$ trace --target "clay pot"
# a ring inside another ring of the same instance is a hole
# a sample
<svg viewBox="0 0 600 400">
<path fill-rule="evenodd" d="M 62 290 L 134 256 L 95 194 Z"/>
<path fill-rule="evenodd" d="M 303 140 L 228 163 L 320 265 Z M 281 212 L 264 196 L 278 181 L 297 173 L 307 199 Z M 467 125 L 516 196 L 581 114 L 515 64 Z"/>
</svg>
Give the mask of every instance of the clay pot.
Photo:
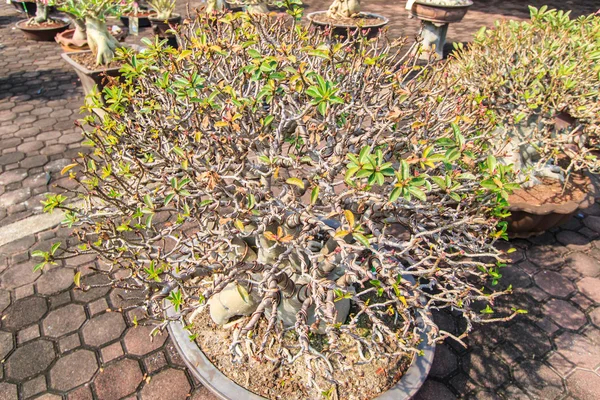
<svg viewBox="0 0 600 400">
<path fill-rule="evenodd" d="M 586 183 L 590 190 L 581 198 L 559 204 L 552 204 L 534 205 L 522 202 L 511 202 L 509 197 L 511 216 L 506 219 L 508 223 L 508 227 L 507 231 L 510 238 L 527 238 L 539 235 L 566 222 L 581 209 L 584 209 L 594 204 L 595 200 L 596 189 L 589 177 L 585 177 Z"/>
<path fill-rule="evenodd" d="M 469 8 L 473 3 L 471 2 L 465 5 L 451 6 L 444 6 L 417 2 L 414 3 L 410 13 L 415 17 L 421 20 L 445 24 L 459 22 L 464 18 Z"/>
<path fill-rule="evenodd" d="M 66 20 L 58 19 L 54 19 L 58 24 L 58 25 L 50 27 L 30 26 L 26 25 L 29 20 L 21 20 L 16 23 L 16 27 L 22 31 L 27 39 L 37 41 L 54 41 L 57 34 L 66 30 L 70 24 L 70 21 Z"/>
<path fill-rule="evenodd" d="M 315 16 L 326 14 L 328 11 L 316 11 L 318 12 L 309 13 L 306 17 L 311 23 L 313 25 L 321 29 L 329 28 L 333 30 L 333 35 L 345 37 L 349 35 L 352 35 L 360 29 L 362 31 L 368 31 L 367 37 L 375 37 L 383 27 L 389 23 L 389 19 L 378 14 L 372 13 L 360 13 L 369 18 L 376 18 L 381 21 L 378 23 L 360 26 L 360 28 L 355 25 L 350 24 L 326 22 L 319 20 L 315 20 Z"/>
<path fill-rule="evenodd" d="M 167 32 L 172 26 L 177 25 L 181 23 L 181 15 L 174 13 L 166 20 L 159 19 L 156 14 L 151 14 L 149 17 L 150 23 L 153 29 L 153 33 L 161 38 L 169 38 L 174 36 Z"/>
</svg>

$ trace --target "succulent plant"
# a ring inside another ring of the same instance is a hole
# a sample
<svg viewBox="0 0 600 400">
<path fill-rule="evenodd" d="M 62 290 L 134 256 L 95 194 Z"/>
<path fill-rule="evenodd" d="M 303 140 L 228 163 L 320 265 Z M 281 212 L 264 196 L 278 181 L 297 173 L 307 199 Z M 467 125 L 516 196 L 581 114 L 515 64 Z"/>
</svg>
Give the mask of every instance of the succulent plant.
<svg viewBox="0 0 600 400">
<path fill-rule="evenodd" d="M 170 18 L 174 10 L 176 4 L 176 0 L 151 0 L 147 2 L 156 13 L 156 18 L 163 20 L 166 20 Z"/>
<path fill-rule="evenodd" d="M 216 324 L 237 320 L 230 356 L 244 362 L 251 348 L 254 356 L 288 364 L 302 358 L 313 367 L 307 382 L 328 386 L 333 369 L 347 367 L 337 345 L 343 341 L 354 343 L 363 359 L 418 354 L 419 333 L 426 332 L 431 342 L 451 336 L 460 341 L 475 323 L 510 319 L 522 311 L 508 309 L 496 317 L 492 307 L 499 296 L 511 290 L 493 292 L 504 265 L 504 254 L 493 245 L 505 235 L 505 199 L 514 186 L 511 168 L 497 163 L 491 145 L 491 127 L 475 123 L 478 111 L 461 113 L 451 88 L 437 85 L 444 71 L 436 67 L 418 67 L 404 40 L 391 42 L 382 36 L 370 41 L 357 35 L 338 42 L 283 18 L 240 13 L 219 15 L 201 14 L 181 27 L 181 49 L 166 48 L 158 39 L 142 53 L 125 52 L 124 82 L 104 88 L 105 105 L 97 99 L 93 105 L 107 112 L 103 118 L 91 115 L 84 118 L 86 142 L 94 150 L 62 171 L 79 182 L 83 206 L 68 204 L 65 196 L 50 195 L 44 204 L 46 210 L 65 209 L 67 225 L 74 227 L 79 247 L 55 246 L 48 252 L 36 254 L 44 258 L 38 267 L 83 253 L 96 253 L 106 264 L 105 271 L 117 286 L 147 289 L 146 308 L 166 326 L 165 307 L 171 307 L 191 321 L 200 313 L 209 311 Z M 465 318 L 464 332 L 457 336 L 434 325 L 432 310 L 449 309 Z M 328 347 L 318 351 L 311 343 L 319 335 L 327 339 Z M 295 346 L 285 349 L 283 334 L 294 336 Z"/>
<path fill-rule="evenodd" d="M 596 173 L 600 170 L 600 165 L 596 157 L 600 130 L 600 16 L 594 15 L 571 19 L 568 12 L 531 7 L 531 20 L 525 22 L 507 21 L 497 22 L 493 29 L 482 28 L 472 43 L 465 47 L 459 46 L 446 67 L 449 75 L 455 82 L 456 95 L 462 97 L 465 104 L 481 110 L 482 114 L 497 126 L 497 146 L 504 148 L 503 163 L 514 164 L 521 177 L 529 185 L 538 183 L 536 176 L 544 176 L 562 180 L 572 172 L 586 170 Z M 556 117 L 566 118 L 569 122 L 564 129 L 556 124 Z"/>
</svg>

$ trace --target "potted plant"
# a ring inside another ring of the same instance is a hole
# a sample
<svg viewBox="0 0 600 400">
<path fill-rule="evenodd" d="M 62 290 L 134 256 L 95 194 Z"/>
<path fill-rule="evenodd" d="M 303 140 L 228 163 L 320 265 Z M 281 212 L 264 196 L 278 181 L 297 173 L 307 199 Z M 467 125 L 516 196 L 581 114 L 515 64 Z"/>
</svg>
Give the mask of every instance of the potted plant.
<svg viewBox="0 0 600 400">
<path fill-rule="evenodd" d="M 69 29 L 56 35 L 55 40 L 61 45 L 62 49 L 66 52 L 80 51 L 89 50 L 87 39 L 85 18 L 82 12 L 82 8 L 77 5 L 78 0 L 65 0 L 59 8 L 59 10 L 67 13 L 70 17 L 75 29 Z M 122 28 L 114 26 L 109 32 L 119 41 L 123 41 L 127 34 L 127 28 Z"/>
<path fill-rule="evenodd" d="M 421 59 L 427 59 L 430 57 L 437 59 L 442 59 L 448 28 L 450 23 L 460 22 L 466 14 L 469 7 L 474 3 L 470 0 L 409 0 L 406 5 L 406 9 L 410 11 L 410 18 L 414 17 L 422 20 L 422 27 L 420 35 L 421 46 L 417 49 Z"/>
<path fill-rule="evenodd" d="M 223 398 L 352 398 L 409 399 L 428 375 L 434 342 L 451 336 L 460 342 L 474 323 L 508 320 L 523 311 L 510 309 L 505 316 L 493 316 L 496 298 L 507 293 L 486 289 L 485 282 L 496 283 L 505 257 L 493 244 L 506 233 L 501 218 L 513 175 L 510 168 L 498 164 L 486 140 L 476 136 L 475 111 L 452 123 L 457 104 L 450 87 L 437 87 L 442 71 L 426 68 L 415 74 L 414 58 L 401 50 L 406 40 L 382 41 L 378 47 L 364 37 L 349 37 L 345 46 L 292 21 L 270 15 L 230 14 L 199 14 L 181 29 L 182 49 L 164 49 L 159 41 L 140 54 L 128 55 L 122 83 L 104 88 L 117 94 L 103 108 L 105 117 L 85 116 L 87 143 L 96 149 L 62 170 L 80 183 L 81 205 L 67 204 L 65 195 L 48 195 L 44 210 L 62 209 L 80 244 L 70 248 L 57 243 L 48 250 L 34 253 L 43 259 L 37 267 L 79 254 L 96 253 L 107 266 L 103 270 L 115 286 L 145 289 L 147 313 L 161 321 L 157 329 L 168 327 L 191 371 Z M 430 311 L 449 308 L 465 317 L 464 332 L 457 335 L 437 327 Z M 76 285 L 86 291 L 85 279 L 76 274 Z M 490 180 L 507 185 L 490 189 Z"/>
<path fill-rule="evenodd" d="M 169 31 L 173 26 L 178 25 L 181 21 L 181 16 L 178 14 L 173 12 L 175 7 L 176 0 L 150 0 L 149 4 L 153 11 L 149 16 L 149 18 L 154 34 L 161 38 L 169 38 L 174 36 Z"/>
<path fill-rule="evenodd" d="M 78 0 L 66 3 L 61 8 L 66 12 L 78 18 L 85 21 L 85 31 L 88 45 L 91 50 L 63 53 L 62 56 L 75 70 L 82 83 L 85 93 L 90 94 L 96 85 L 101 92 L 105 76 L 119 76 L 120 62 L 113 61 L 116 49 L 124 47 L 109 31 L 105 22 L 106 16 L 114 12 L 120 4 L 119 0 Z"/>
<path fill-rule="evenodd" d="M 600 66 L 600 17 L 594 15 L 572 19 L 565 12 L 531 7 L 531 21 L 519 23 L 512 21 L 497 22 L 493 29 L 482 29 L 471 44 L 464 48 L 460 45 L 447 66 L 448 76 L 456 81 L 456 90 L 466 106 L 480 108 L 482 117 L 497 126 L 494 145 L 503 149 L 505 156 L 499 159 L 506 164 L 514 164 L 523 187 L 509 199 L 511 205 L 510 230 L 515 237 L 525 237 L 541 233 L 567 220 L 580 208 L 584 208 L 594 203 L 594 189 L 585 172 L 598 173 L 600 166 L 597 157 L 600 116 L 599 76 Z"/>
<path fill-rule="evenodd" d="M 360 0 L 334 0 L 327 11 L 318 11 L 307 14 L 307 19 L 314 25 L 321 28 L 328 28 L 332 30 L 334 34 L 344 36 L 350 33 L 364 31 L 370 36 L 376 35 L 382 27 L 389 23 L 389 19 L 378 14 L 362 12 L 361 9 Z"/>
<path fill-rule="evenodd" d="M 120 15 L 120 19 L 124 26 L 129 27 L 130 22 L 129 18 L 134 16 L 138 18 L 138 27 L 143 28 L 150 27 L 151 25 L 149 18 L 150 13 L 153 11 L 149 9 L 147 5 L 139 5 L 134 8 L 134 3 L 128 2 L 122 9 Z"/>
<path fill-rule="evenodd" d="M 57 33 L 61 32 L 67 29 L 69 25 L 68 21 L 56 18 L 49 18 L 49 9 L 52 4 L 47 0 L 36 1 L 35 16 L 29 19 L 20 21 L 16 23 L 17 28 L 24 32 L 27 39 L 38 41 L 52 41 Z"/>
</svg>

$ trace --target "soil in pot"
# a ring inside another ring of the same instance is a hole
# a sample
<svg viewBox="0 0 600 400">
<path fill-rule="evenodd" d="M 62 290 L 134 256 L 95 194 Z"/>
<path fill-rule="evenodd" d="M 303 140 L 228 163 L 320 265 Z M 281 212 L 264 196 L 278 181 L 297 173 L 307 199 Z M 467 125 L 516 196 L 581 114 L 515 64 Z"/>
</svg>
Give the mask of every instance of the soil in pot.
<svg viewBox="0 0 600 400">
<path fill-rule="evenodd" d="M 340 25 L 347 26 L 353 26 L 360 27 L 378 25 L 386 21 L 369 14 L 361 13 L 356 17 L 332 18 L 327 15 L 327 13 L 315 13 L 312 18 L 314 22 L 329 25 L 336 26 Z"/>
<path fill-rule="evenodd" d="M 562 183 L 552 179 L 546 178 L 538 178 L 542 183 L 529 188 L 519 189 L 509 196 L 509 201 L 510 205 L 524 203 L 533 206 L 540 206 L 548 204 L 559 205 L 569 202 L 579 202 L 589 193 L 590 180 L 580 176 L 572 176 L 567 183 L 566 188 Z"/>
<path fill-rule="evenodd" d="M 234 382 L 252 392 L 268 399 L 302 400 L 323 398 L 322 392 L 315 388 L 307 388 L 306 383 L 308 372 L 305 361 L 300 359 L 293 363 L 279 366 L 267 361 L 263 362 L 251 356 L 246 363 L 232 363 L 229 347 L 232 341 L 233 327 L 226 329 L 215 324 L 206 311 L 194 320 L 191 330 L 196 342 L 213 365 Z M 343 333 L 340 337 L 340 351 L 346 355 L 346 363 L 355 365 L 349 370 L 343 371 L 339 368 L 335 369 L 334 379 L 339 382 L 338 393 L 340 399 L 355 400 L 364 400 L 374 398 L 391 388 L 404 374 L 410 366 L 412 358 L 408 355 L 393 360 L 376 356 L 370 363 L 362 363 L 354 342 L 348 341 Z M 319 351 L 327 347 L 326 335 L 312 334 L 311 339 L 311 346 Z M 292 349 L 298 349 L 295 334 L 289 333 L 289 337 L 284 337 L 284 343 Z M 263 318 L 259 325 L 256 337 L 262 337 L 267 323 Z M 316 379 L 323 389 L 329 389 L 331 384 L 320 378 Z"/>
<path fill-rule="evenodd" d="M 22 21 L 18 22 L 19 27 L 22 28 L 35 30 L 36 29 L 42 30 L 46 29 L 59 28 L 69 24 L 64 21 L 60 20 L 50 20 L 40 23 L 27 25 L 27 21 Z"/>
<path fill-rule="evenodd" d="M 113 68 L 119 68 L 124 64 L 120 61 L 113 61 L 107 65 L 96 65 L 96 57 L 90 52 L 81 53 L 75 53 L 70 56 L 72 60 L 91 71 L 101 70 Z"/>
</svg>

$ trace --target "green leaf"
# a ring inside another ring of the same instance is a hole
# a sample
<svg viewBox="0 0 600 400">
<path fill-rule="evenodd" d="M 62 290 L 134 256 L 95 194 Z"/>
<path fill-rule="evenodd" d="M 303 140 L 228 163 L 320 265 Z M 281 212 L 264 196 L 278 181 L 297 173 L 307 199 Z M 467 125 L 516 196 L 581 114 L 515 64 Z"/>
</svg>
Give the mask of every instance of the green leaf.
<svg viewBox="0 0 600 400">
<path fill-rule="evenodd" d="M 164 205 L 167 206 L 171 202 L 175 195 L 175 193 L 170 193 L 172 194 L 167 195 L 164 201 Z"/>
<path fill-rule="evenodd" d="M 400 170 L 401 174 L 401 179 L 404 181 L 408 180 L 410 176 L 410 169 L 409 165 L 406 160 L 401 160 L 401 166 Z"/>
<path fill-rule="evenodd" d="M 402 189 L 397 187 L 395 188 L 394 188 L 390 194 L 390 202 L 395 202 L 400 196 L 402 192 Z"/>
<path fill-rule="evenodd" d="M 493 155 L 489 155 L 486 160 L 487 166 L 489 173 L 493 173 L 495 171 L 497 163 L 496 159 Z"/>
<path fill-rule="evenodd" d="M 53 244 L 50 250 L 50 254 L 54 255 L 58 248 L 60 247 L 61 243 L 59 242 Z"/>
<path fill-rule="evenodd" d="M 422 201 L 426 201 L 427 199 L 427 197 L 425 193 L 421 190 L 416 187 L 412 186 L 409 186 L 408 189 L 409 192 L 417 198 Z"/>
<path fill-rule="evenodd" d="M 242 299 L 245 303 L 249 303 L 250 298 L 248 293 L 246 289 L 241 285 L 240 284 L 236 284 L 236 287 L 239 294 Z"/>
<path fill-rule="evenodd" d="M 315 204 L 318 198 L 319 192 L 320 191 L 319 186 L 315 186 L 312 191 L 311 194 L 311 204 Z"/>
<path fill-rule="evenodd" d="M 287 183 L 291 185 L 294 185 L 302 189 L 306 188 L 305 187 L 304 183 L 301 179 L 292 177 L 287 179 L 286 182 Z"/>
<path fill-rule="evenodd" d="M 370 244 L 368 239 L 363 234 L 356 232 L 355 232 L 351 235 L 364 246 L 368 248 L 370 247 Z"/>
</svg>

